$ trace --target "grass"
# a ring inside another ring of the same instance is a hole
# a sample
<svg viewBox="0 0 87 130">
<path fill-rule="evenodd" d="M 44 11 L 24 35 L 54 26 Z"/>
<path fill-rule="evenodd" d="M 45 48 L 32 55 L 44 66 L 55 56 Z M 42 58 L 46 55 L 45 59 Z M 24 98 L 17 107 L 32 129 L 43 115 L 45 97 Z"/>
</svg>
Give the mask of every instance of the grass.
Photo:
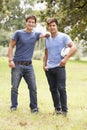
<svg viewBox="0 0 87 130">
<path fill-rule="evenodd" d="M 18 106 L 18 110 L 14 112 L 10 112 L 10 108 L 9 110 L 10 104 L 10 87 L 11 89 L 10 81 L 10 77 L 11 77 L 10 73 L 10 69 L 8 66 L 8 62 L 7 58 L 0 57 L 0 104 L 0 130 L 87 130 L 87 62 L 69 61 L 68 62 L 66 66 L 67 74 L 67 87 L 68 103 L 69 111 L 67 116 L 66 117 L 62 115 L 53 115 L 54 109 L 52 100 L 47 81 L 44 73 L 42 67 L 42 61 L 33 61 L 33 63 L 35 70 L 37 82 L 37 91 L 39 111 L 40 111 L 39 114 L 35 115 L 36 114 L 31 114 L 29 107 L 29 96 L 27 86 L 23 79 L 22 81 L 19 88 L 19 96 L 18 100 L 19 104 Z"/>
</svg>

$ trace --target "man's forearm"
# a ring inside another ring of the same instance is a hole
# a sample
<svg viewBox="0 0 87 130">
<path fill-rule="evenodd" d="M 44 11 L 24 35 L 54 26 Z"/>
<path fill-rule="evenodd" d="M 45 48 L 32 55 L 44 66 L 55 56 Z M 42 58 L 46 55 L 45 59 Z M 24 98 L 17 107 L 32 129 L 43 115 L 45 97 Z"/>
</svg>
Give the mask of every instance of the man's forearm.
<svg viewBox="0 0 87 130">
<path fill-rule="evenodd" d="M 66 56 L 65 57 L 66 61 L 67 60 L 72 56 L 74 55 L 77 49 L 76 46 L 72 46 L 74 47 L 71 47 L 69 54 Z"/>
<path fill-rule="evenodd" d="M 10 46 L 9 45 L 8 54 L 9 61 L 12 61 L 13 59 L 13 48 Z"/>
<path fill-rule="evenodd" d="M 44 34 L 40 34 L 40 37 L 38 38 L 46 38 L 50 36 L 50 33 L 46 33 Z"/>
</svg>

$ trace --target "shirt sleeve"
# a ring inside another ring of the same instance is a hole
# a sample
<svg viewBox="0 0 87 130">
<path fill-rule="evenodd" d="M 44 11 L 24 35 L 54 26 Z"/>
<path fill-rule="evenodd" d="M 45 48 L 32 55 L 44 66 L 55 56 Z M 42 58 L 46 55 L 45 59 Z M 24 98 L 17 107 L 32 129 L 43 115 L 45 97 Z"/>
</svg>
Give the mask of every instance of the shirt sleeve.
<svg viewBox="0 0 87 130">
<path fill-rule="evenodd" d="M 36 32 L 35 35 L 36 33 L 36 39 L 39 40 L 39 37 L 41 33 Z"/>
<path fill-rule="evenodd" d="M 66 34 L 65 33 L 64 41 L 67 46 L 70 42 L 72 42 L 71 38 Z"/>
<path fill-rule="evenodd" d="M 18 31 L 16 31 L 13 36 L 12 39 L 13 40 L 17 41 L 18 39 Z"/>
</svg>

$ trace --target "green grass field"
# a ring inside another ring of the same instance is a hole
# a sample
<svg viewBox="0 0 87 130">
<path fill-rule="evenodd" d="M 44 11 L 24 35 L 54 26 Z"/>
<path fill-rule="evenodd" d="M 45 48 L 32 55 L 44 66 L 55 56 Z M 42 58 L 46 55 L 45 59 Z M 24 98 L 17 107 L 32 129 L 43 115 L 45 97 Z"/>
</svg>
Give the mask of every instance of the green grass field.
<svg viewBox="0 0 87 130">
<path fill-rule="evenodd" d="M 48 84 L 44 73 L 42 67 L 42 61 L 33 61 L 33 63 L 35 70 L 37 82 L 37 93 L 38 99 L 39 113 L 37 114 L 31 114 L 29 106 L 29 96 L 27 86 L 23 79 L 22 81 L 19 88 L 19 97 L 18 99 L 19 103 L 17 111 L 11 113 L 9 108 L 10 106 L 10 87 L 11 89 L 10 81 L 10 77 L 11 77 L 10 73 L 10 69 L 8 66 L 8 59 L 6 58 L 0 57 L 0 130 L 87 130 L 87 62 L 68 61 L 67 66 L 66 64 L 67 76 L 67 89 L 68 101 L 68 105 L 69 111 L 67 116 L 66 117 L 62 115 L 53 115 L 54 109 L 53 104 L 50 93 Z"/>
</svg>

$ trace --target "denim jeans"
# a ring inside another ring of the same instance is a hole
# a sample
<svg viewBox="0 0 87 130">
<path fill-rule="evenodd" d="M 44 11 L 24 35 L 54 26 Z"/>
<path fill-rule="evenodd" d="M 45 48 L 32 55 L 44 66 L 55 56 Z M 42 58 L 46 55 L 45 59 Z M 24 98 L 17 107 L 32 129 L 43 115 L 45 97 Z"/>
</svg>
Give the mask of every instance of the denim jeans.
<svg viewBox="0 0 87 130">
<path fill-rule="evenodd" d="M 30 98 L 30 108 L 32 109 L 37 108 L 37 94 L 36 85 L 36 81 L 34 71 L 32 64 L 28 65 L 30 66 L 18 65 L 16 65 L 16 67 L 12 69 L 11 74 L 11 82 L 12 86 L 11 91 L 11 107 L 17 107 L 18 103 L 18 90 L 20 82 L 22 78 L 23 77 L 28 86 Z"/>
<path fill-rule="evenodd" d="M 49 85 L 53 101 L 55 109 L 65 111 L 67 111 L 67 101 L 66 86 L 66 74 L 65 67 L 54 67 L 56 68 L 48 69 L 49 70 L 45 72 Z"/>
</svg>

